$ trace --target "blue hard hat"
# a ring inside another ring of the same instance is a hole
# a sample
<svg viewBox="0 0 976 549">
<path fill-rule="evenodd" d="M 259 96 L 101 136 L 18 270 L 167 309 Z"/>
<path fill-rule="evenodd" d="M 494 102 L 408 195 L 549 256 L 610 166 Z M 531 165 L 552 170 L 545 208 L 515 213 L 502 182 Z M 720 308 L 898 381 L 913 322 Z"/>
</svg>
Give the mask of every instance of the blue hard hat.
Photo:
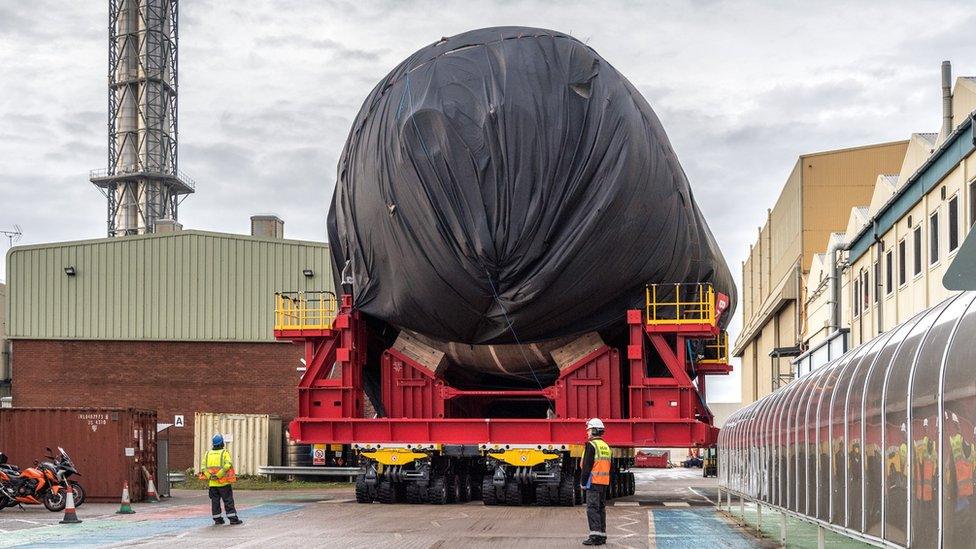
<svg viewBox="0 0 976 549">
<path fill-rule="evenodd" d="M 215 446 L 220 446 L 224 444 L 224 439 L 222 435 L 223 434 L 218 433 L 212 436 L 212 445 Z"/>
</svg>

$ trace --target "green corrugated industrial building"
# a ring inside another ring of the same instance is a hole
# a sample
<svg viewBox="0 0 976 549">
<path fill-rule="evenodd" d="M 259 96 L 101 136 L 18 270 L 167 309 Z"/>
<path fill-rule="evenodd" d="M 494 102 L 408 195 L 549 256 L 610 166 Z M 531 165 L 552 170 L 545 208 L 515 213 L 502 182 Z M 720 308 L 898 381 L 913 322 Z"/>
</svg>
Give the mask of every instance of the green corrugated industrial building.
<svg viewBox="0 0 976 549">
<path fill-rule="evenodd" d="M 156 409 L 161 422 L 172 423 L 178 414 L 187 421 L 183 430 L 171 430 L 171 465 L 175 468 L 189 467 L 192 451 L 193 416 L 195 412 L 271 413 L 287 421 L 297 412 L 296 394 L 302 347 L 273 340 L 274 292 L 332 290 L 333 282 L 328 244 L 283 239 L 280 219 L 271 230 L 256 232 L 267 236 L 225 234 L 188 230 L 137 236 L 15 247 L 7 253 L 7 330 L 11 342 L 12 390 L 14 406 L 127 406 Z"/>
<path fill-rule="evenodd" d="M 327 244 L 195 231 L 15 247 L 7 254 L 8 302 L 8 338 L 21 339 L 177 340 L 182 341 L 273 341 L 273 295 L 275 291 L 331 289 L 333 285 L 329 252 Z M 312 270 L 312 277 L 304 276 L 303 270 Z M 68 276 L 64 269 L 74 269 L 74 275 Z"/>
</svg>

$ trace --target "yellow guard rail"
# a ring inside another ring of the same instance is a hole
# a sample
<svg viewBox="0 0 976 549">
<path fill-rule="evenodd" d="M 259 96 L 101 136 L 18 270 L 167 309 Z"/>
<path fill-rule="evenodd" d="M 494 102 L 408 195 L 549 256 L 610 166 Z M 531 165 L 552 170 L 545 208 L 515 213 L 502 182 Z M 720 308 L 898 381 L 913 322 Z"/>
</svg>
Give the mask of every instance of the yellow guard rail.
<svg viewBox="0 0 976 549">
<path fill-rule="evenodd" d="M 646 286 L 646 321 L 648 325 L 669 324 L 714 324 L 716 319 L 715 302 L 715 293 L 711 284 L 705 283 L 676 283 L 672 284 L 651 284 Z"/>
<path fill-rule="evenodd" d="M 334 293 L 327 291 L 301 291 L 299 292 L 281 292 L 275 293 L 275 317 L 274 330 L 331 329 L 337 313 L 337 300 Z"/>
</svg>

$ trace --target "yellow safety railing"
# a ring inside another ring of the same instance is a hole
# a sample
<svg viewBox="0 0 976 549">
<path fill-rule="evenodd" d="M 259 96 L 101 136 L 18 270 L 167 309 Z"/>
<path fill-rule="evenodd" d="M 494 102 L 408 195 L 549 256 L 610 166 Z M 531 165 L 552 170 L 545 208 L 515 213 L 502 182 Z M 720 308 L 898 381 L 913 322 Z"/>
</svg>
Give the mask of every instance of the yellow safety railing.
<svg viewBox="0 0 976 549">
<path fill-rule="evenodd" d="M 719 334 L 715 339 L 705 341 L 704 357 L 698 361 L 701 364 L 729 364 L 729 352 L 728 335 L 727 331 L 723 330 Z"/>
<path fill-rule="evenodd" d="M 715 304 L 715 293 L 711 284 L 705 283 L 677 283 L 673 284 L 651 284 L 646 286 L 646 324 L 714 324 L 716 319 Z"/>
<path fill-rule="evenodd" d="M 337 313 L 337 300 L 334 293 L 326 291 L 303 291 L 301 292 L 281 292 L 275 293 L 275 330 L 318 329 L 331 329 Z"/>
</svg>

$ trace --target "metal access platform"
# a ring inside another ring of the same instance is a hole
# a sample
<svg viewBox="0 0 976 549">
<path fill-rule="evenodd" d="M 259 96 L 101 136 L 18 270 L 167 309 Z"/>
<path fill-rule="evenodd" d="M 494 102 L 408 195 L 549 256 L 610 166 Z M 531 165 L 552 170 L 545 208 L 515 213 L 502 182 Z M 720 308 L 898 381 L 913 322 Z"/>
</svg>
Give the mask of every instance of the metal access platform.
<svg viewBox="0 0 976 549">
<path fill-rule="evenodd" d="M 380 360 L 381 402 L 385 417 L 363 417 L 366 409 L 363 382 L 368 329 L 350 294 L 338 298 L 330 292 L 276 293 L 275 337 L 304 345 L 306 370 L 299 385 L 299 414 L 290 426 L 292 439 L 304 443 L 350 444 L 359 454 L 363 470 L 356 488 L 359 501 L 420 501 L 449 502 L 481 497 L 488 504 L 517 504 L 533 497 L 540 504 L 572 504 L 579 501 L 577 460 L 585 442 L 585 420 L 599 416 L 607 426 L 604 438 L 614 449 L 611 496 L 633 493 L 633 475 L 628 472 L 636 447 L 709 447 L 715 444 L 718 431 L 705 401 L 705 376 L 729 374 L 727 335 L 718 324 L 729 300 L 707 284 L 648 285 L 645 309 L 621 311 L 627 326 L 627 345 L 621 349 L 606 344 L 600 337 L 581 338 L 563 353 L 558 378 L 551 385 L 537 389 L 473 390 L 451 387 L 421 357 L 397 348 L 384 349 Z M 494 418 L 478 413 L 478 403 L 518 399 L 548 400 L 548 417 Z M 464 398 L 465 407 L 453 405 Z"/>
</svg>

